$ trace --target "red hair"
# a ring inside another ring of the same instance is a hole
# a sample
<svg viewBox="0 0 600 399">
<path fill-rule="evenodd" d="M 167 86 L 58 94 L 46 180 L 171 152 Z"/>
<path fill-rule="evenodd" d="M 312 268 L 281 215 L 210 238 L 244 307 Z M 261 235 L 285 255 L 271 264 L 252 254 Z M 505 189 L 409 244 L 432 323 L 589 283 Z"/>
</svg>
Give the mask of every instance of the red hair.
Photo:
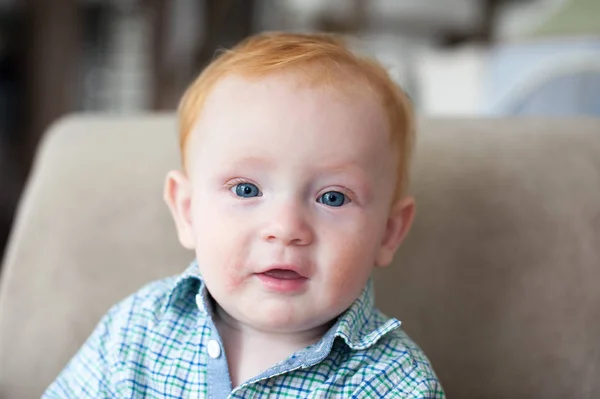
<svg viewBox="0 0 600 399">
<path fill-rule="evenodd" d="M 189 136 L 201 114 L 205 100 L 217 82 L 227 75 L 237 75 L 253 78 L 259 78 L 272 73 L 295 70 L 306 73 L 300 74 L 300 78 L 317 85 L 332 85 L 339 88 L 347 87 L 356 80 L 363 81 L 381 104 L 387 117 L 392 143 L 398 148 L 398 172 L 397 197 L 406 188 L 414 138 L 414 119 L 412 106 L 408 97 L 392 80 L 385 69 L 377 62 L 354 54 L 340 38 L 334 35 L 320 34 L 264 33 L 246 39 L 231 49 L 222 51 L 202 72 L 188 88 L 183 96 L 178 109 L 180 141 L 180 147 L 185 168 L 185 149 Z"/>
</svg>

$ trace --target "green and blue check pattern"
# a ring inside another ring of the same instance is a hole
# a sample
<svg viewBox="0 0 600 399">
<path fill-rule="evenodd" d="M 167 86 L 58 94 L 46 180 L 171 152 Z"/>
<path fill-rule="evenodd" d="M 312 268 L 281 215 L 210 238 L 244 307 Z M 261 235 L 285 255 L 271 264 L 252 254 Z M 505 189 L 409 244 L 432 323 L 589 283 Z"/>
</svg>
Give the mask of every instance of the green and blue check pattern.
<svg viewBox="0 0 600 399">
<path fill-rule="evenodd" d="M 319 342 L 298 352 L 252 379 L 232 389 L 224 354 L 209 356 L 207 345 L 212 339 L 221 342 L 212 320 L 212 311 L 207 291 L 198 272 L 197 264 L 193 263 L 182 275 L 151 283 L 115 306 L 105 315 L 87 341 L 45 393 L 43 398 L 262 398 L 266 397 L 279 398 L 444 398 L 444 392 L 427 358 L 417 345 L 401 330 L 399 321 L 388 318 L 375 309 L 372 282 L 368 284 L 361 295 Z"/>
</svg>

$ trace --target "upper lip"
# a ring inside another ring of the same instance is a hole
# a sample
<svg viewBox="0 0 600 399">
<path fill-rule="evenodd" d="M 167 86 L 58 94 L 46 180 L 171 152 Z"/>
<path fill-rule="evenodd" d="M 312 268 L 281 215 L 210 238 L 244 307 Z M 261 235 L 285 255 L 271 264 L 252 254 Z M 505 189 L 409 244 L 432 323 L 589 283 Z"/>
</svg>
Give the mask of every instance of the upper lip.
<svg viewBox="0 0 600 399">
<path fill-rule="evenodd" d="M 273 264 L 261 270 L 256 273 L 256 274 L 260 274 L 265 273 L 272 270 L 288 270 L 296 272 L 299 275 L 304 278 L 308 278 L 308 274 L 307 271 L 296 265 L 292 264 Z"/>
</svg>

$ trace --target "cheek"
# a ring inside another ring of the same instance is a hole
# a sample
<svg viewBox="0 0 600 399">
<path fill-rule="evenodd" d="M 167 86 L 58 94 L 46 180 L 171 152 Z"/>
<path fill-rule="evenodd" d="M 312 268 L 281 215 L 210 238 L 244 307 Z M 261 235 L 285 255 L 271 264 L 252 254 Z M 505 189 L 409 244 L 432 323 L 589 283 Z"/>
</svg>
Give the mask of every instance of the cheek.
<svg viewBox="0 0 600 399">
<path fill-rule="evenodd" d="M 203 248 L 198 248 L 196 255 L 200 266 L 200 270 L 206 282 L 209 287 L 226 293 L 230 293 L 236 290 L 243 282 L 243 275 L 241 271 L 241 267 L 244 257 L 227 247 L 208 244 Z"/>
<path fill-rule="evenodd" d="M 339 292 L 342 293 L 354 294 L 354 291 L 362 289 L 370 274 L 374 264 L 375 256 L 377 247 L 376 243 L 380 234 L 377 234 L 365 223 L 352 229 L 345 229 L 330 233 L 327 248 L 327 259 L 323 259 L 329 283 Z"/>
<path fill-rule="evenodd" d="M 243 282 L 244 260 L 248 258 L 250 235 L 243 229 L 244 225 L 236 221 L 216 207 L 208 207 L 198 203 L 199 208 L 204 210 L 195 214 L 193 219 L 196 245 L 196 256 L 203 276 L 207 283 L 220 291 L 230 292 L 236 289 Z"/>
</svg>

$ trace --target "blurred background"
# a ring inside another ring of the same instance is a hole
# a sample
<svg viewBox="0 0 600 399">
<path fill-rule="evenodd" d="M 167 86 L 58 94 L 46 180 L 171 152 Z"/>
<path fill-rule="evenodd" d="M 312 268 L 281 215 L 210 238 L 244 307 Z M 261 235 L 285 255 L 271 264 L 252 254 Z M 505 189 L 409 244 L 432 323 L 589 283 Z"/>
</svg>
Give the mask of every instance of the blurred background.
<svg viewBox="0 0 600 399">
<path fill-rule="evenodd" d="M 420 115 L 466 117 L 520 115 L 600 115 L 600 0 L 206 0 L 0 0 L 0 258 L 7 237 L 17 202 L 29 172 L 37 144 L 48 125 L 64 114 L 73 112 L 134 113 L 174 109 L 185 87 L 212 58 L 216 49 L 231 46 L 248 35 L 264 30 L 323 31 L 343 33 L 357 37 L 360 50 L 380 60 L 413 99 Z"/>
</svg>

